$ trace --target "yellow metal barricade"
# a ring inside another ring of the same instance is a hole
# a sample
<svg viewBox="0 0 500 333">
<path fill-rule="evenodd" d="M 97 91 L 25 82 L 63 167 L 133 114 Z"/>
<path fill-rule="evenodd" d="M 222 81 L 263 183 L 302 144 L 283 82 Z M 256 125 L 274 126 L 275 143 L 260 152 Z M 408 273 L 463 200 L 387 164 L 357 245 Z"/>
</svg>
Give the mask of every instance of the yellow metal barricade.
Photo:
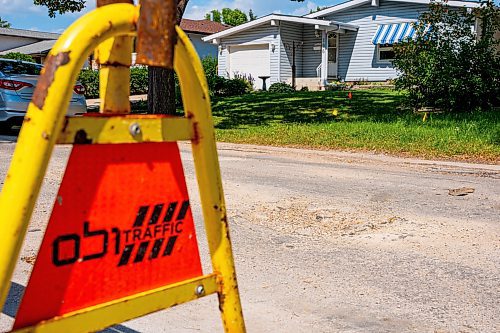
<svg viewBox="0 0 500 333">
<path fill-rule="evenodd" d="M 0 304 L 4 304 L 9 290 L 11 279 L 48 164 L 55 144 L 78 144 L 83 140 L 88 144 L 157 142 L 191 140 L 192 149 L 213 270 L 212 274 L 94 306 L 45 321 L 31 327 L 23 328 L 18 332 L 80 332 L 95 331 L 109 326 L 208 295 L 217 293 L 225 332 L 241 332 L 245 331 L 228 228 L 226 210 L 222 188 L 208 88 L 201 63 L 187 36 L 177 27 L 178 40 L 175 49 L 174 67 L 178 75 L 184 103 L 185 117 L 163 117 L 124 115 L 129 112 L 129 72 L 132 38 L 136 33 L 141 8 L 130 4 L 113 4 L 98 8 L 78 20 L 64 33 L 51 50 L 26 116 L 0 198 Z M 103 67 L 101 74 L 101 112 L 121 114 L 105 117 L 64 118 L 72 93 L 72 87 L 88 55 L 97 47 L 97 57 Z M 134 126 L 139 126 L 141 133 L 133 133 Z"/>
</svg>

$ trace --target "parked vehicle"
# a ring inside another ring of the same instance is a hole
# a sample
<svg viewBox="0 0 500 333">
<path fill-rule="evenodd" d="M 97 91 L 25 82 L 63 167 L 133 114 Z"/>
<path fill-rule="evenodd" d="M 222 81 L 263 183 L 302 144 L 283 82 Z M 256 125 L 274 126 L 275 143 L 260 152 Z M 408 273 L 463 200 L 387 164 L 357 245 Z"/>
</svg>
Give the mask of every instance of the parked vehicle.
<svg viewBox="0 0 500 333">
<path fill-rule="evenodd" d="M 9 129 L 13 126 L 21 124 L 25 115 L 36 85 L 40 76 L 40 72 L 43 66 L 39 64 L 15 60 L 5 59 L 0 59 L 0 126 Z M 69 116 L 81 115 L 87 112 L 86 102 L 84 94 L 85 89 L 81 84 L 77 82 L 73 89 L 73 93 L 67 113 Z"/>
</svg>

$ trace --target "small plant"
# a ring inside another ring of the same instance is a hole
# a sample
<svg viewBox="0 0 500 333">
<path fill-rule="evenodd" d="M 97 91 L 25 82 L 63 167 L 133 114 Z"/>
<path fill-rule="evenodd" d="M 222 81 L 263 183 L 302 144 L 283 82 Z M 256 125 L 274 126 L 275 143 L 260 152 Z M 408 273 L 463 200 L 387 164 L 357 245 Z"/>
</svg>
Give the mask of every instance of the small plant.
<svg viewBox="0 0 500 333">
<path fill-rule="evenodd" d="M 345 90 L 347 89 L 347 85 L 345 82 L 335 81 L 334 82 L 330 82 L 326 85 L 325 90 L 330 91 L 338 91 Z"/>
<path fill-rule="evenodd" d="M 309 88 L 307 86 L 303 86 L 300 90 L 302 92 L 309 92 Z"/>
<path fill-rule="evenodd" d="M 250 93 L 252 91 L 255 83 L 255 78 L 253 78 L 251 74 L 245 74 L 235 73 L 234 75 L 234 79 L 242 80 L 247 82 L 247 85 Z"/>
<path fill-rule="evenodd" d="M 364 85 L 368 85 L 372 84 L 368 81 L 369 80 L 365 78 L 362 78 L 358 79 L 354 81 L 353 82 L 354 85 L 360 86 Z"/>
<path fill-rule="evenodd" d="M 274 83 L 270 86 L 268 91 L 271 93 L 291 93 L 295 92 L 295 90 L 292 86 L 288 84 L 283 82 L 278 82 L 280 83 Z"/>
</svg>

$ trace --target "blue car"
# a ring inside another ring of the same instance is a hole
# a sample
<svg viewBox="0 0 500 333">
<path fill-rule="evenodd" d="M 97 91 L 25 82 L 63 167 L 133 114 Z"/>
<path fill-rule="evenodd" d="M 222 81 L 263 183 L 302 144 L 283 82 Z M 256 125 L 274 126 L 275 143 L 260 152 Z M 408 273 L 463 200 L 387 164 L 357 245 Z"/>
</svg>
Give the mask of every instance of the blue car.
<svg viewBox="0 0 500 333">
<path fill-rule="evenodd" d="M 25 115 L 39 77 L 42 65 L 34 63 L 0 58 L 0 127 L 8 129 L 21 124 Z M 87 112 L 86 100 L 84 95 L 85 89 L 81 84 L 77 82 L 73 89 L 73 93 L 69 107 L 66 114 L 72 116 L 81 115 Z"/>
</svg>

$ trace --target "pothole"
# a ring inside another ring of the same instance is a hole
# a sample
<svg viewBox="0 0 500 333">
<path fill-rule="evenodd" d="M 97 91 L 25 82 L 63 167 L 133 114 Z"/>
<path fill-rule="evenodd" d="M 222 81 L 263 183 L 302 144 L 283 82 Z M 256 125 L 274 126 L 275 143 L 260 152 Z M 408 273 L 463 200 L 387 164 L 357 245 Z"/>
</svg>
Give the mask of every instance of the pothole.
<svg viewBox="0 0 500 333">
<path fill-rule="evenodd" d="M 273 229 L 288 233 L 306 236 L 347 236 L 372 232 L 396 223 L 403 223 L 407 220 L 398 216 L 382 214 L 378 211 L 371 208 L 364 209 L 360 207 L 344 209 L 340 209 L 333 204 L 329 204 L 313 202 L 303 199 L 283 200 L 273 204 L 269 203 L 256 205 L 248 217 L 254 223 L 266 226 Z"/>
</svg>

